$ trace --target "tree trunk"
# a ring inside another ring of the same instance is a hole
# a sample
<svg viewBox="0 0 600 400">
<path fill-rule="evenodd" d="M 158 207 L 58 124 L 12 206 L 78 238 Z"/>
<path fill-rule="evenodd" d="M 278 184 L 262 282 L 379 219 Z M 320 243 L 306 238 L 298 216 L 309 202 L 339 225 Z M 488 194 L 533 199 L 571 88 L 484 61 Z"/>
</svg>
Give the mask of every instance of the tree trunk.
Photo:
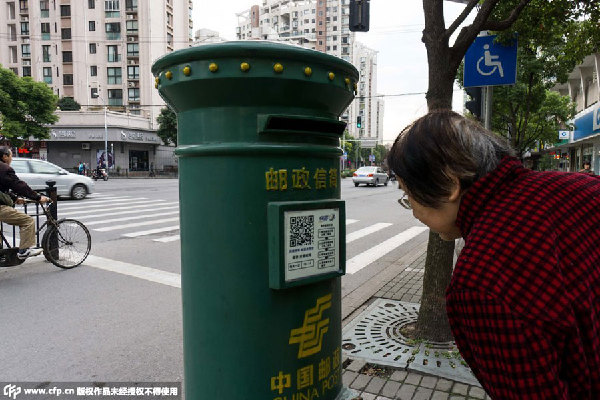
<svg viewBox="0 0 600 400">
<path fill-rule="evenodd" d="M 445 291 L 451 279 L 452 271 L 454 248 L 454 242 L 450 241 L 443 241 L 437 234 L 430 231 L 428 243 L 423 283 L 423 289 L 421 301 L 415 333 L 416 337 L 439 342 L 450 341 L 454 339 L 450 329 L 446 312 Z"/>
</svg>

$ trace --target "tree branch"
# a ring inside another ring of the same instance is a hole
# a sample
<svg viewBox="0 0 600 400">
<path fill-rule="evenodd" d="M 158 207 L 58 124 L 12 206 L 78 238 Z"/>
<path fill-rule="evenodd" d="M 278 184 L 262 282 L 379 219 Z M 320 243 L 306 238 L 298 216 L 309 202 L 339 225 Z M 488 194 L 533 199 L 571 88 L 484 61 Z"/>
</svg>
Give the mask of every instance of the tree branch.
<svg viewBox="0 0 600 400">
<path fill-rule="evenodd" d="M 502 21 L 486 21 L 482 26 L 481 30 L 487 30 L 500 31 L 508 29 L 516 21 L 520 14 L 523 9 L 529 4 L 531 0 L 521 0 L 518 5 L 514 8 L 509 17 Z"/>
<path fill-rule="evenodd" d="M 458 17 L 454 21 L 449 28 L 445 31 L 444 35 L 445 39 L 449 39 L 450 37 L 458 27 L 459 25 L 463 23 L 466 18 L 470 13 L 475 6 L 479 3 L 479 0 L 470 0 L 466 7 Z"/>
</svg>

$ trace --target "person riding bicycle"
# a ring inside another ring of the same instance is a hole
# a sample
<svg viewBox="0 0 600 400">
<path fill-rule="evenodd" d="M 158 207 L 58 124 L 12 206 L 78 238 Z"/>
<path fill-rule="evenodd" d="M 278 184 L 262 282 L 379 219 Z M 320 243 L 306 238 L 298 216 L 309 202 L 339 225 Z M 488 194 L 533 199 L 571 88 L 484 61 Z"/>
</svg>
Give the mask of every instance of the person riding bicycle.
<svg viewBox="0 0 600 400">
<path fill-rule="evenodd" d="M 22 212 L 18 211 L 9 205 L 0 205 L 0 221 L 12 225 L 19 226 L 20 230 L 20 242 L 17 257 L 23 259 L 40 254 L 43 250 L 31 247 L 35 244 L 35 223 L 32 217 Z M 12 161 L 12 152 L 10 148 L 6 146 L 0 146 L 0 187 L 0 191 L 6 193 L 11 190 L 17 195 L 44 203 L 51 200 L 47 197 L 39 194 L 34 191 L 23 181 L 18 178 L 14 170 L 10 165 Z"/>
</svg>

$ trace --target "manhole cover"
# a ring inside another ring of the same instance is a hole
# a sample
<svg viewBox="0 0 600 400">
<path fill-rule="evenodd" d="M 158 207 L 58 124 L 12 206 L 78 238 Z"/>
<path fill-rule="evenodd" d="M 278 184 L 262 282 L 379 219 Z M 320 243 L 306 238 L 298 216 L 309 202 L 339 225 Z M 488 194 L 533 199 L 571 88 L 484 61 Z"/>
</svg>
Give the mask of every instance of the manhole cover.
<svg viewBox="0 0 600 400">
<path fill-rule="evenodd" d="M 403 326 L 417 321 L 419 304 L 409 303 L 386 299 L 376 299 L 371 305 L 344 328 L 342 334 L 342 348 L 345 355 L 349 357 L 363 359 L 368 362 L 416 371 L 438 376 L 472 385 L 480 385 L 459 354 L 453 342 L 440 343 L 436 342 L 426 342 L 418 343 L 404 337 L 400 331 Z"/>
</svg>

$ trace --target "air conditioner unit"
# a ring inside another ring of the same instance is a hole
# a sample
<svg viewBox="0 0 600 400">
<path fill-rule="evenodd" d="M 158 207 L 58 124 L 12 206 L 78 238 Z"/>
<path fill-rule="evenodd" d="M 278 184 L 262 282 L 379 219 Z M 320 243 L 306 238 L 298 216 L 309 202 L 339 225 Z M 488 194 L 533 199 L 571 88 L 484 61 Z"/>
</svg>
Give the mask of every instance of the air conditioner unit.
<svg viewBox="0 0 600 400">
<path fill-rule="evenodd" d="M 136 37 L 128 36 L 127 40 L 130 42 L 134 42 L 136 41 Z"/>
<path fill-rule="evenodd" d="M 90 144 L 88 143 L 83 143 L 81 144 L 82 150 L 90 150 Z"/>
</svg>

